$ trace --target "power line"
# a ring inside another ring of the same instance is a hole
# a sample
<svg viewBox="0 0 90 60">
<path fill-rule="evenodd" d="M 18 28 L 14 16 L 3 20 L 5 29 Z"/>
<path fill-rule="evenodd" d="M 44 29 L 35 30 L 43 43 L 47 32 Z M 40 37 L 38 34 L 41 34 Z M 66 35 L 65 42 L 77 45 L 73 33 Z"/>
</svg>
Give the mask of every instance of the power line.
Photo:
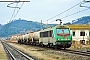
<svg viewBox="0 0 90 60">
<path fill-rule="evenodd" d="M 14 7 L 9 6 L 10 4 L 14 4 L 12 3 L 8 4 L 7 7 L 14 8 L 15 8 L 11 17 L 10 22 L 15 18 L 22 6 L 23 6 L 24 2 L 22 4 L 20 7 L 17 7 L 19 2 L 13 2 L 18 4 L 16 4 L 16 7 Z M 16 9 L 16 8 L 18 8 L 17 12 Z M 16 15 L 15 13 L 16 11 Z"/>
<path fill-rule="evenodd" d="M 85 9 L 74 13 L 61 18 L 60 17 L 61 20 L 65 18 L 76 14 L 84 11 L 88 10 L 90 9 Z M 56 20 L 49 22 L 51 23 L 55 21 Z"/>
<path fill-rule="evenodd" d="M 64 11 L 50 18 L 46 20 L 45 21 L 51 20 L 52 19 L 66 12 L 75 7 L 83 2 L 82 0 L 81 2 L 80 2 L 77 4 Z M 44 21 L 43 21 L 43 22 L 44 22 Z"/>
<path fill-rule="evenodd" d="M 11 17 L 10 21 L 11 21 L 15 13 L 16 8 L 15 8 Z M 18 2 L 16 5 L 17 8 L 18 4 Z"/>
<path fill-rule="evenodd" d="M 62 19 L 66 18 L 67 17 L 71 16 L 84 11 L 88 10 L 89 9 L 85 9 L 74 13 L 61 18 Z"/>
<path fill-rule="evenodd" d="M 12 20 L 14 19 L 22 7 L 24 3 L 25 2 L 23 2 L 19 10 L 18 9 L 15 16 L 14 14 L 14 18 Z"/>
</svg>

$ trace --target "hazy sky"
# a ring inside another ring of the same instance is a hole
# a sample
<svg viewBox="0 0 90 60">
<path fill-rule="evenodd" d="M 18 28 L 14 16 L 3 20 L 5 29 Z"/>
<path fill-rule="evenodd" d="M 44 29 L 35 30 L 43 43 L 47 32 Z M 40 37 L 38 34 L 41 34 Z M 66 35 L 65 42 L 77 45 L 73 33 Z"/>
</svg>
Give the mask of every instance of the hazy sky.
<svg viewBox="0 0 90 60">
<path fill-rule="evenodd" d="M 24 3 L 24 5 L 23 6 L 15 18 L 16 19 L 20 18 L 30 21 L 34 21 L 41 22 L 39 21 L 43 20 L 43 23 L 47 23 L 47 21 L 46 20 L 64 11 L 80 2 L 84 0 L 30 0 L 30 2 L 26 3 L 28 2 Z M 69 11 L 58 16 L 48 21 L 48 23 L 58 23 L 53 20 L 60 19 L 63 18 L 62 22 L 64 23 L 68 22 L 72 22 L 71 21 L 84 16 L 90 16 L 90 9 L 83 7 L 79 7 L 79 5 Z M 5 24 L 10 21 L 10 19 L 14 10 L 14 8 L 10 8 L 6 6 L 11 3 L 9 2 L 0 2 L 0 24 Z M 89 9 L 83 12 L 81 12 L 77 14 L 70 16 L 66 18 L 65 18 L 62 17 L 64 17 L 71 14 L 75 13 L 81 10 L 85 10 L 83 9 Z M 82 4 L 85 5 L 90 6 L 90 3 L 84 3 L 86 4 Z M 11 6 L 16 6 L 16 4 L 12 4 Z M 19 6 L 22 4 L 20 3 L 17 5 Z"/>
</svg>

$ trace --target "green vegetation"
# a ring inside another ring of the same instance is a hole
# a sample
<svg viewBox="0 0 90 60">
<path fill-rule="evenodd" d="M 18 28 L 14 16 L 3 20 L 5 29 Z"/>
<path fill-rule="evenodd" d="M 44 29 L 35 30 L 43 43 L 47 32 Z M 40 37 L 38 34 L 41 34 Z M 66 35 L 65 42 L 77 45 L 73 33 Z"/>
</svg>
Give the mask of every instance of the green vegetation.
<svg viewBox="0 0 90 60">
<path fill-rule="evenodd" d="M 6 24 L 2 26 L 1 25 L 0 32 L 0 37 L 10 36 L 14 34 L 23 34 L 27 31 L 34 31 L 41 30 L 41 25 L 43 29 L 44 28 L 47 28 L 47 25 L 39 23 L 40 22 L 36 22 L 24 20 L 22 19 L 21 21 L 20 17 L 18 20 L 15 20 L 10 23 Z M 49 24 L 48 26 L 50 26 Z M 52 24 L 51 26 L 53 26 Z"/>
</svg>

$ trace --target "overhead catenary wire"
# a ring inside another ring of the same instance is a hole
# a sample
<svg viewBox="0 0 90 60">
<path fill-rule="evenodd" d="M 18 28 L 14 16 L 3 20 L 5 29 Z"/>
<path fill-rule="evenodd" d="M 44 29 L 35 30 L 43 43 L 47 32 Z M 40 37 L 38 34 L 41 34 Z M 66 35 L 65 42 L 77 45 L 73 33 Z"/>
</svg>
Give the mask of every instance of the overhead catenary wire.
<svg viewBox="0 0 90 60">
<path fill-rule="evenodd" d="M 8 22 L 10 22 L 15 18 L 22 6 L 23 6 L 24 2 L 22 4 L 19 8 L 18 6 L 18 2 L 19 4 L 20 0 L 19 1 L 15 0 L 15 2 L 8 4 L 7 7 L 11 8 L 15 8 L 11 17 L 10 21 Z M 17 3 L 15 7 L 11 6 L 12 4 L 16 3 Z M 16 11 L 16 7 L 18 10 Z M 16 14 L 14 13 L 16 12 Z"/>
<path fill-rule="evenodd" d="M 64 17 L 60 18 L 61 20 L 68 17 L 76 14 L 84 11 L 89 10 L 90 9 L 85 9 L 80 11 L 79 11 L 71 14 Z M 57 20 L 55 20 L 48 23 L 51 23 L 55 21 Z"/>
<path fill-rule="evenodd" d="M 14 8 L 15 8 L 10 20 L 10 21 L 14 19 L 23 5 L 24 3 L 24 1 L 20 7 L 17 7 L 18 4 L 20 0 L 18 1 L 16 1 L 12 3 L 7 5 L 7 7 Z M 16 5 L 16 7 L 14 7 L 8 6 L 14 3 L 18 3 Z M 15 12 L 16 8 L 20 9 L 18 10 L 17 11 L 15 15 Z M 14 17 L 13 18 L 13 16 L 14 16 Z"/>
<path fill-rule="evenodd" d="M 84 1 L 84 3 L 82 3 L 81 2 L 80 7 L 85 7 L 89 9 L 86 9 L 73 13 L 69 15 L 65 16 L 59 19 L 63 19 L 76 14 L 82 12 L 90 9 L 90 7 L 86 6 L 82 6 L 81 4 L 83 4 L 87 2 L 88 3 L 90 3 L 90 1 Z M 51 23 L 55 21 L 55 20 L 51 22 L 49 23 Z"/>
<path fill-rule="evenodd" d="M 19 1 L 15 0 L 14 2 L 7 5 L 7 7 L 11 8 L 15 8 L 11 17 L 9 23 L 10 23 L 15 13 L 16 9 L 16 8 L 20 8 L 21 7 L 17 7 L 20 0 Z M 10 5 L 14 4 L 17 3 L 15 7 L 14 7 Z"/>
<path fill-rule="evenodd" d="M 24 3 L 25 2 L 23 2 L 19 9 L 17 11 L 12 20 L 14 20 L 14 19 L 22 7 Z"/>
<path fill-rule="evenodd" d="M 50 18 L 42 22 L 44 22 L 50 20 L 66 12 L 77 6 L 83 2 L 85 1 L 82 1 L 80 2 L 66 10 Z"/>
<path fill-rule="evenodd" d="M 61 18 L 62 19 L 66 18 L 67 17 L 71 16 L 84 11 L 88 10 L 90 9 L 85 9 L 74 13 Z"/>
<path fill-rule="evenodd" d="M 11 17 L 10 22 L 11 22 L 13 17 L 15 13 L 16 8 L 15 8 Z M 18 2 L 16 5 L 17 8 L 18 4 Z"/>
</svg>

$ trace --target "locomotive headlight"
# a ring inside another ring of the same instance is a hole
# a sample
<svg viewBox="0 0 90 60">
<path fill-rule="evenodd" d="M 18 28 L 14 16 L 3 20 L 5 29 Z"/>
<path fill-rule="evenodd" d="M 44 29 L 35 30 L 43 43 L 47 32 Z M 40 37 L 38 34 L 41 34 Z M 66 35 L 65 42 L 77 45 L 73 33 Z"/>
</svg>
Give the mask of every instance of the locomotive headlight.
<svg viewBox="0 0 90 60">
<path fill-rule="evenodd" d="M 69 40 L 71 39 L 66 39 Z"/>
<path fill-rule="evenodd" d="M 58 40 L 60 40 L 59 38 Z"/>
<path fill-rule="evenodd" d="M 68 42 L 68 44 L 71 44 L 71 42 Z"/>
</svg>

